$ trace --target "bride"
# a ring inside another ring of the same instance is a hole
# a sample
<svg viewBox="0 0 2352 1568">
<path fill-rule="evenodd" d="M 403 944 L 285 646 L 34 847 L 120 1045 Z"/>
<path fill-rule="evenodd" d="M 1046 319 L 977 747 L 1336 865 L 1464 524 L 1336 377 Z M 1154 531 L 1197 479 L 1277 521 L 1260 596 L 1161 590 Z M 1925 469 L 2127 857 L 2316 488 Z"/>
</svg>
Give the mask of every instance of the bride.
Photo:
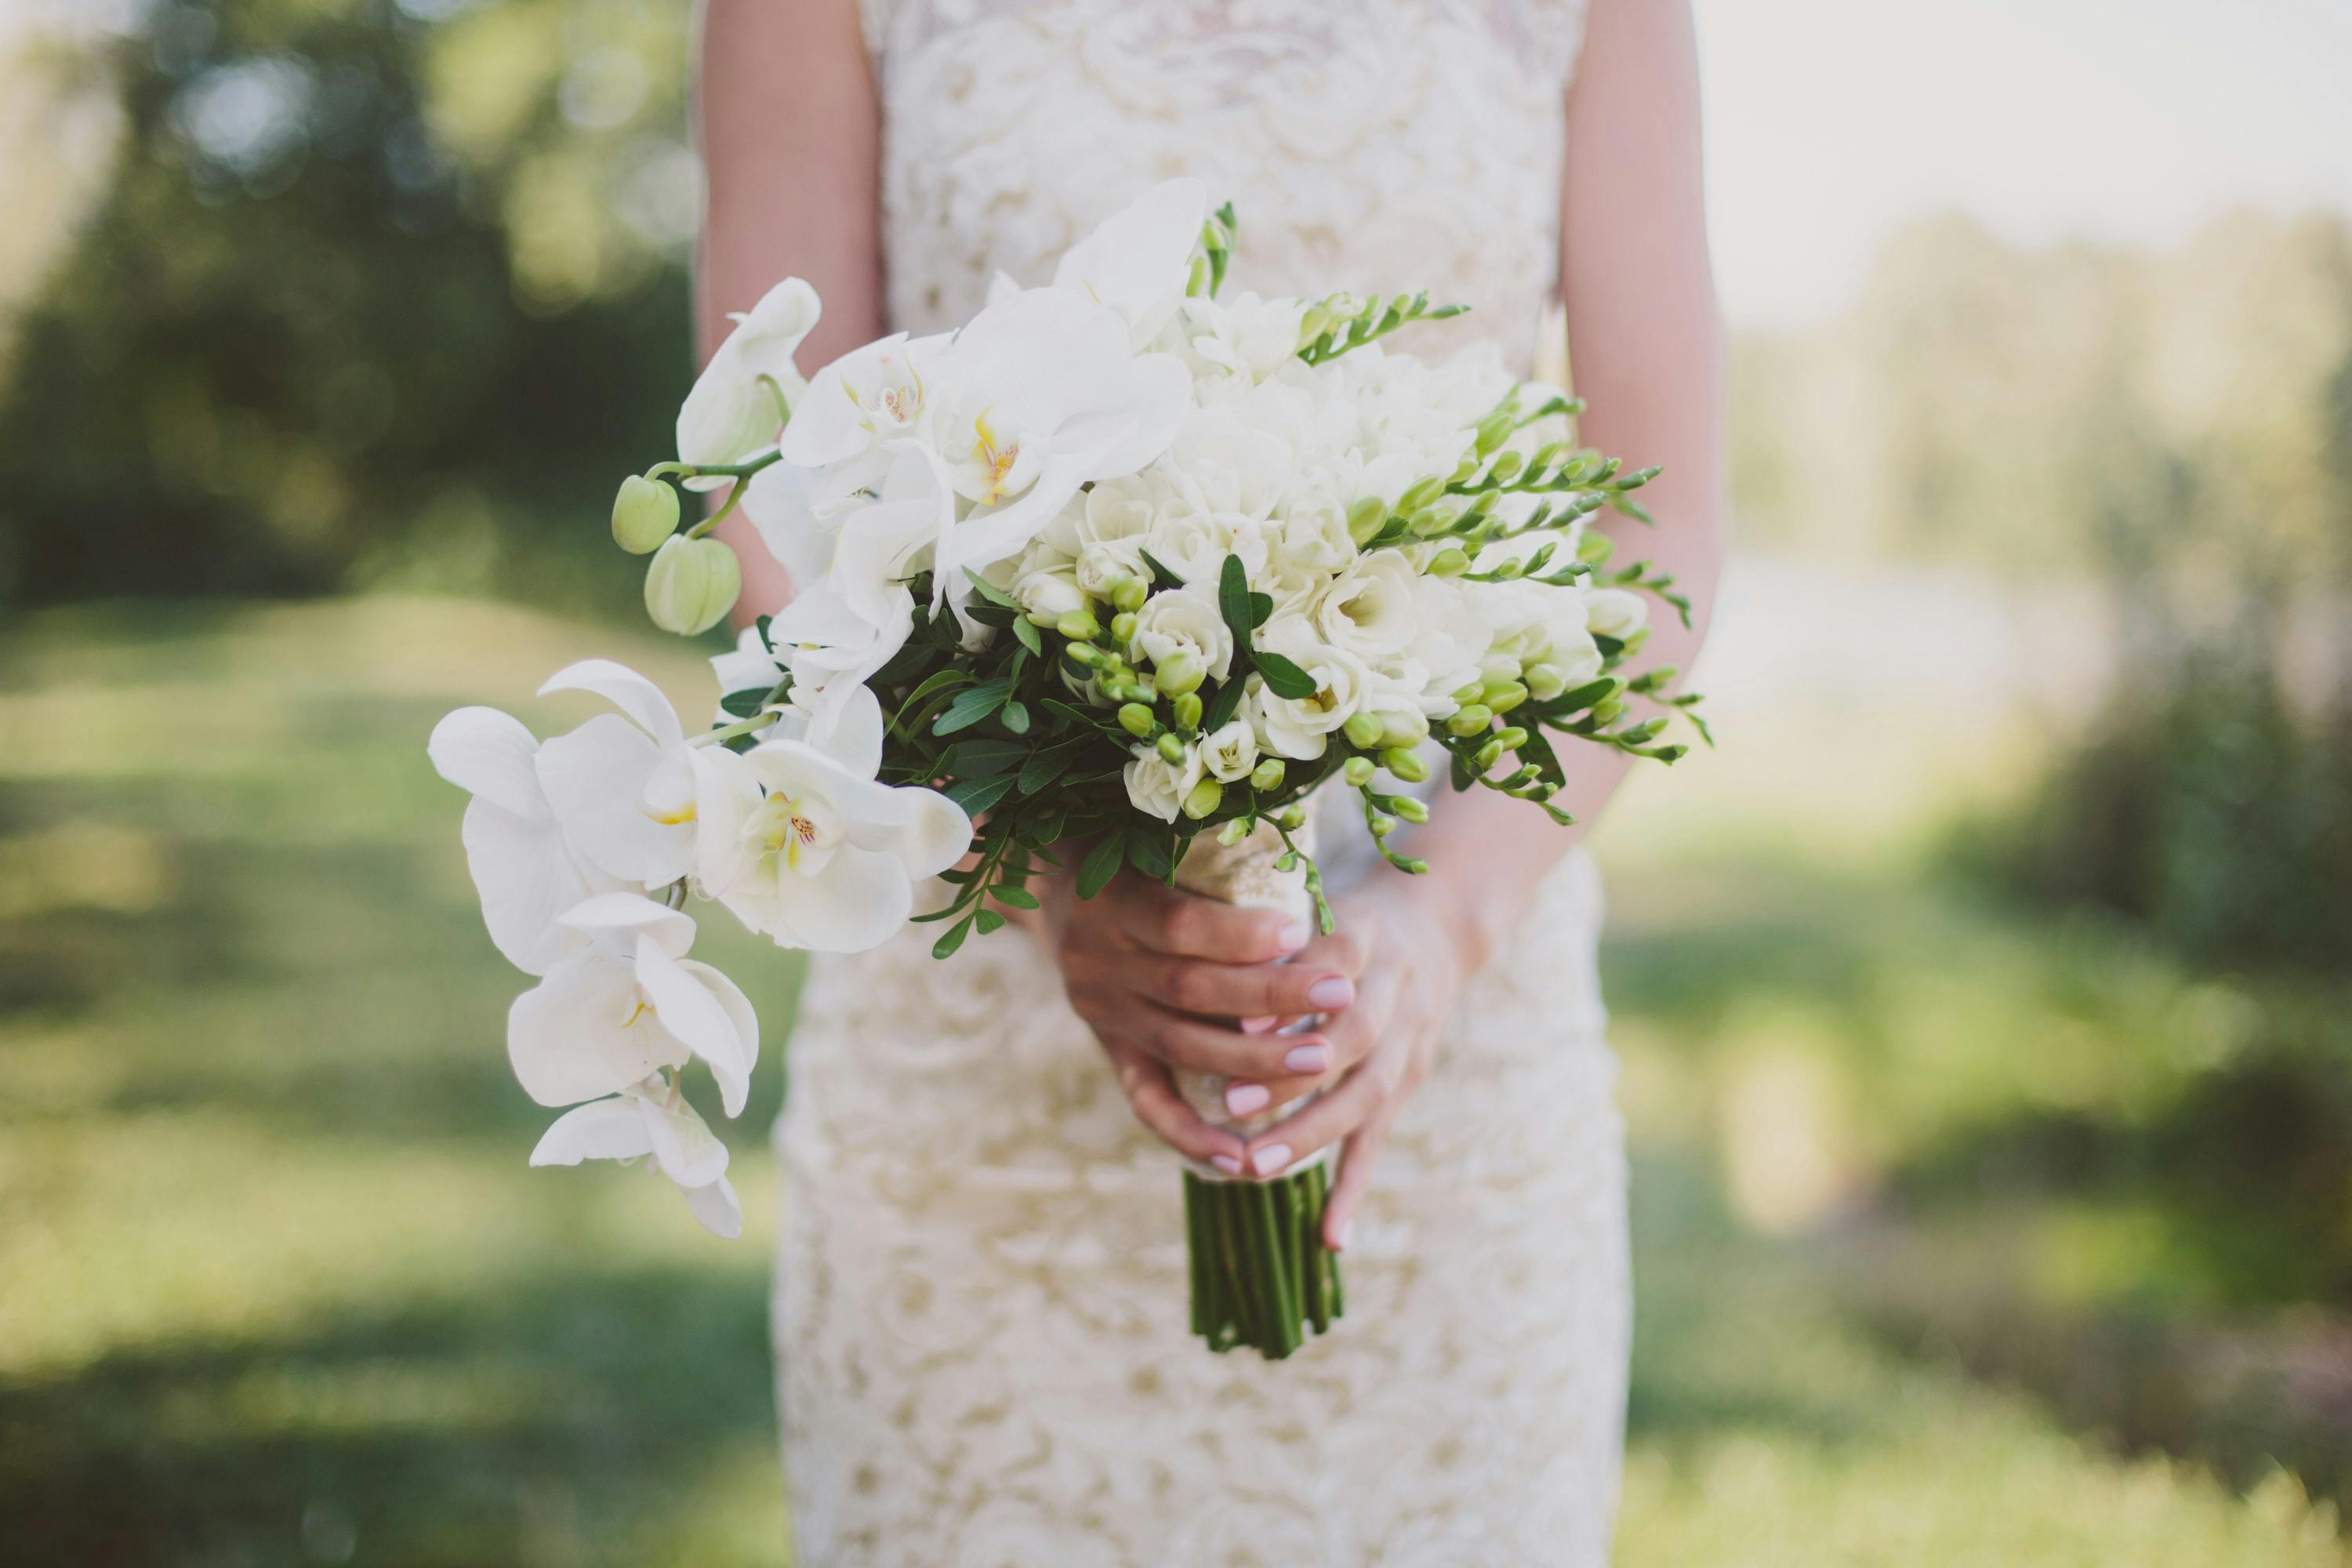
<svg viewBox="0 0 2352 1568">
<path fill-rule="evenodd" d="M 1061 886 L 1026 926 L 935 963 L 922 927 L 872 953 L 816 963 L 792 1047 L 774 1331 L 796 1562 L 829 1565 L 1596 1564 L 1605 1561 L 1622 1450 L 1630 1313 L 1623 1152 L 1593 961 L 1601 895 L 1586 853 L 1528 806 L 1476 791 L 1447 799 L 1421 833 L 1432 875 L 1348 877 L 1346 850 L 1326 858 L 1340 923 L 1331 938 L 1127 879 L 1082 906 Z M 1563 300 L 1592 444 L 1667 470 L 1654 489 L 1658 533 L 1634 544 L 1706 598 L 1720 543 L 1719 354 L 1701 210 L 1696 71 L 1687 0 L 707 0 L 699 114 L 711 198 L 700 280 L 705 350 L 782 274 L 809 278 L 828 310 L 801 358 L 808 368 L 889 330 L 933 331 L 975 312 L 996 272 L 1037 283 L 1065 246 L 1157 180 L 1196 174 L 1239 210 L 1239 280 L 1266 293 L 1414 287 L 1475 309 L 1402 343 L 1426 356 L 1484 342 L 1526 371 L 1548 300 Z M 1187 1333 L 1181 1195 L 1168 1149 L 1270 1174 L 1336 1142 L 1344 1150 L 1325 1238 L 1346 1254 L 1348 1320 L 1286 1363 L 1209 1353 Z M 1239 1112 L 1318 1082 L 1329 1092 L 1247 1142 L 1200 1121 L 1171 1089 L 1171 1063 L 1233 1073 Z M 1578 758 L 1564 803 L 1590 820 L 1619 779 L 1620 757 Z M 749 608 L 774 608 L 791 584 L 740 529 Z M 1650 652 L 1686 668 L 1696 635 L 1661 624 Z"/>
</svg>

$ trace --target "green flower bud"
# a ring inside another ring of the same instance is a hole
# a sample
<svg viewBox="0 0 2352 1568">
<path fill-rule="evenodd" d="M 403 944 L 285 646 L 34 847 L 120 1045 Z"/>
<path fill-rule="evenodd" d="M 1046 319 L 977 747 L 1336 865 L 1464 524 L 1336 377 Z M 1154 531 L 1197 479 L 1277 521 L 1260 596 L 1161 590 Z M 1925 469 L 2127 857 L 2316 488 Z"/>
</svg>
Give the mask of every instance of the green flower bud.
<svg viewBox="0 0 2352 1568">
<path fill-rule="evenodd" d="M 1492 767 L 1500 757 L 1504 749 L 1499 742 L 1490 741 L 1481 747 L 1473 759 L 1474 769 L 1482 773 Z"/>
<path fill-rule="evenodd" d="M 1126 613 L 1139 612 L 1148 595 L 1148 586 L 1141 579 L 1131 576 L 1121 576 L 1109 585 L 1109 598 L 1116 610 Z"/>
<path fill-rule="evenodd" d="M 1226 822 L 1217 830 L 1217 841 L 1228 848 L 1235 846 L 1247 837 L 1250 830 L 1248 823 L 1243 818 L 1236 817 Z"/>
<path fill-rule="evenodd" d="M 1453 700 L 1458 705 L 1475 702 L 1482 697 L 1485 683 L 1481 680 L 1469 683 L 1454 690 L 1450 694 Z"/>
<path fill-rule="evenodd" d="M 1622 701 L 1612 698 L 1596 703 L 1591 710 L 1593 719 L 1603 725 L 1612 722 L 1623 714 L 1624 706 Z"/>
<path fill-rule="evenodd" d="M 1497 450 L 1508 437 L 1515 425 L 1515 419 L 1511 412 L 1499 410 L 1481 422 L 1475 431 L 1475 450 L 1480 457 L 1486 457 Z"/>
<path fill-rule="evenodd" d="M 1457 576 L 1470 568 L 1471 561 L 1466 552 L 1457 546 L 1449 546 L 1434 553 L 1425 568 L 1426 574 L 1445 578 Z"/>
<path fill-rule="evenodd" d="M 1426 478 L 1408 489 L 1400 498 L 1394 508 L 1395 512 L 1410 515 L 1428 506 L 1443 493 L 1446 481 L 1436 478 Z"/>
<path fill-rule="evenodd" d="M 1374 775 L 1374 767 L 1370 759 L 1360 756 L 1349 757 L 1341 768 L 1343 779 L 1351 787 L 1360 787 L 1370 783 Z"/>
<path fill-rule="evenodd" d="M 1150 671 L 1135 672 L 1129 671 L 1127 678 L 1139 694 L 1135 700 L 1149 702 L 1155 700 L 1160 693 L 1155 676 Z"/>
<path fill-rule="evenodd" d="M 1479 667 L 1481 680 L 1490 683 L 1520 679 L 1523 673 L 1520 659 L 1507 653 L 1491 653 L 1481 660 Z"/>
<path fill-rule="evenodd" d="M 1391 815 L 1376 814 L 1368 819 L 1368 826 L 1375 838 L 1384 838 L 1395 830 L 1399 820 Z"/>
<path fill-rule="evenodd" d="M 1101 649 L 1086 641 L 1072 641 L 1065 650 L 1068 658 L 1084 667 L 1091 668 L 1098 668 L 1104 664 L 1107 657 Z"/>
<path fill-rule="evenodd" d="M 1455 736 L 1465 737 L 1475 734 L 1488 728 L 1492 716 L 1490 710 L 1480 703 L 1473 702 L 1465 706 L 1446 721 L 1447 730 Z"/>
<path fill-rule="evenodd" d="M 713 538 L 693 539 L 675 533 L 659 546 L 648 566 L 644 595 L 648 615 L 657 627 L 680 636 L 698 635 L 720 621 L 733 605 L 740 589 L 740 564 L 731 549 Z"/>
<path fill-rule="evenodd" d="M 1311 343 L 1331 327 L 1333 321 L 1332 313 L 1320 303 L 1307 307 L 1302 314 L 1299 342 L 1302 348 Z"/>
<path fill-rule="evenodd" d="M 1529 460 L 1528 468 L 1532 471 L 1540 471 L 1554 465 L 1567 450 L 1567 445 L 1564 441 L 1553 440 L 1539 447 Z"/>
<path fill-rule="evenodd" d="M 1416 797 L 1407 795 L 1395 798 L 1391 804 L 1394 814 L 1406 822 L 1417 825 L 1425 823 L 1430 816 L 1427 804 Z"/>
<path fill-rule="evenodd" d="M 1525 702 L 1529 698 L 1529 689 L 1517 680 L 1488 682 L 1483 689 L 1483 700 L 1490 710 L 1497 714 L 1506 713 Z"/>
<path fill-rule="evenodd" d="M 1189 732 L 1198 729 L 1202 716 L 1203 703 L 1197 691 L 1188 691 L 1172 698 L 1171 706 L 1177 728 Z"/>
<path fill-rule="evenodd" d="M 1528 733 L 1524 728 L 1517 726 L 1507 726 L 1496 733 L 1495 740 L 1506 751 L 1514 751 L 1528 742 Z"/>
<path fill-rule="evenodd" d="M 1430 727 L 1428 719 L 1416 709 L 1392 710 L 1383 714 L 1383 730 L 1379 744 L 1384 748 L 1404 748 L 1416 745 L 1429 734 Z"/>
<path fill-rule="evenodd" d="M 1303 802 L 1294 802 L 1276 815 L 1275 819 L 1281 827 L 1295 832 L 1305 826 L 1307 818 L 1307 810 Z"/>
<path fill-rule="evenodd" d="M 1506 450 L 1497 457 L 1490 470 L 1494 478 L 1499 481 L 1507 482 L 1518 476 L 1525 460 L 1517 450 Z"/>
<path fill-rule="evenodd" d="M 1427 861 L 1416 858 L 1406 858 L 1394 862 L 1397 868 L 1408 874 L 1414 875 L 1426 874 L 1429 868 Z"/>
<path fill-rule="evenodd" d="M 1051 629 L 1055 627 L 1059 617 L 1055 614 L 1036 610 L 1024 612 L 1024 616 L 1031 624 L 1043 628 Z"/>
<path fill-rule="evenodd" d="M 1155 677 L 1156 686 L 1160 692 L 1172 696 L 1183 695 L 1196 691 L 1205 679 L 1206 669 L 1196 657 L 1180 650 L 1172 654 L 1157 667 Z"/>
<path fill-rule="evenodd" d="M 1171 731 L 1164 731 L 1159 736 L 1156 746 L 1159 755 L 1171 765 L 1181 767 L 1185 763 L 1187 752 L 1183 742 Z"/>
<path fill-rule="evenodd" d="M 1159 727 L 1156 718 L 1150 708 L 1139 703 L 1128 700 L 1118 710 L 1117 718 L 1121 726 L 1139 739 L 1150 740 Z"/>
<path fill-rule="evenodd" d="M 1412 515 L 1409 526 L 1412 533 L 1417 537 L 1426 538 L 1445 532 L 1454 521 L 1436 507 L 1433 506 L 1419 510 Z"/>
<path fill-rule="evenodd" d="M 1182 810 L 1187 816 L 1196 820 L 1203 819 L 1217 810 L 1222 802 L 1223 784 L 1215 779 L 1203 779 L 1188 793 L 1182 803 Z"/>
<path fill-rule="evenodd" d="M 1137 622 L 1135 613 L 1123 611 L 1114 616 L 1109 627 L 1112 637 L 1116 643 L 1124 646 L 1130 644 L 1134 637 Z"/>
<path fill-rule="evenodd" d="M 1347 515 L 1348 529 L 1352 540 L 1359 545 L 1366 544 L 1385 524 L 1389 514 L 1387 507 L 1378 497 L 1366 497 L 1352 504 Z"/>
<path fill-rule="evenodd" d="M 677 493 L 669 484 L 632 474 L 621 482 L 611 513 L 611 531 L 615 542 L 631 554 L 651 553 L 676 531 L 681 510 Z"/>
<path fill-rule="evenodd" d="M 1428 764 L 1418 752 L 1408 748 L 1399 747 L 1382 752 L 1381 762 L 1388 771 L 1401 781 L 1410 784 L 1423 783 L 1428 776 Z"/>
<path fill-rule="evenodd" d="M 1538 700 L 1548 701 L 1560 694 L 1566 688 L 1565 677 L 1558 668 L 1546 663 L 1538 663 L 1527 668 L 1523 673 L 1523 679 L 1531 694 Z"/>
<path fill-rule="evenodd" d="M 1373 749 L 1379 745 L 1385 732 L 1385 722 L 1381 716 L 1367 710 L 1360 710 L 1346 720 L 1343 730 L 1347 739 L 1360 749 Z"/>
<path fill-rule="evenodd" d="M 1279 758 L 1266 758 L 1256 764 L 1250 776 L 1250 782 L 1255 789 L 1261 792 L 1270 792 L 1280 788 L 1285 779 L 1286 766 Z"/>
<path fill-rule="evenodd" d="M 1100 624 L 1089 611 L 1076 610 L 1060 616 L 1055 624 L 1055 628 L 1064 637 L 1074 641 L 1088 640 L 1097 637 L 1103 629 Z"/>
</svg>

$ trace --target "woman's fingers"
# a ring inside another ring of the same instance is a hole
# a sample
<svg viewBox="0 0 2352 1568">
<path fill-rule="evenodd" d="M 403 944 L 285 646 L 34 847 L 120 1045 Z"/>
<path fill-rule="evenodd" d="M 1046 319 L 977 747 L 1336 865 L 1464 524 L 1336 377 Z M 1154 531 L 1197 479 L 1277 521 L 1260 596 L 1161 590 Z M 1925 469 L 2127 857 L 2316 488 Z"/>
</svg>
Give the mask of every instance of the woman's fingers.
<svg viewBox="0 0 2352 1568">
<path fill-rule="evenodd" d="M 1126 1041 L 1105 1040 L 1104 1047 L 1136 1118 L 1179 1152 L 1233 1173 L 1242 1169 L 1243 1141 L 1233 1133 L 1207 1123 L 1175 1091 L 1166 1065 Z"/>
<path fill-rule="evenodd" d="M 1226 964 L 1259 964 L 1287 956 L 1307 946 L 1313 935 L 1313 921 L 1275 910 L 1242 908 L 1171 889 L 1140 877 L 1122 873 L 1103 896 L 1110 900 L 1103 912 L 1118 932 L 1133 944 L 1154 952 Z M 1073 910 L 1073 919 L 1085 919 L 1089 910 Z"/>
<path fill-rule="evenodd" d="M 1322 1229 L 1324 1245 L 1334 1252 L 1344 1252 L 1349 1243 L 1355 1215 L 1370 1187 L 1375 1165 L 1402 1108 L 1402 1101 L 1391 1101 L 1348 1140 L 1341 1155 L 1339 1173 L 1327 1198 Z"/>
<path fill-rule="evenodd" d="M 1409 1047 L 1400 1037 L 1391 1037 L 1332 1090 L 1312 1100 L 1298 1112 L 1249 1140 L 1246 1162 L 1250 1173 L 1262 1178 L 1276 1177 L 1328 1144 L 1369 1123 L 1398 1094 Z"/>
<path fill-rule="evenodd" d="M 1258 1082 L 1286 1077 L 1320 1075 L 1338 1056 L 1322 1035 L 1254 1036 L 1177 1014 L 1132 995 L 1079 1010 L 1099 1035 L 1122 1039 L 1171 1067 Z"/>
<path fill-rule="evenodd" d="M 1176 1011 L 1221 1018 L 1252 1019 L 1339 1012 L 1354 1003 L 1358 986 L 1348 973 L 1328 965 L 1301 963 L 1243 966 L 1139 952 L 1129 958 L 1126 979 L 1135 990 Z"/>
</svg>

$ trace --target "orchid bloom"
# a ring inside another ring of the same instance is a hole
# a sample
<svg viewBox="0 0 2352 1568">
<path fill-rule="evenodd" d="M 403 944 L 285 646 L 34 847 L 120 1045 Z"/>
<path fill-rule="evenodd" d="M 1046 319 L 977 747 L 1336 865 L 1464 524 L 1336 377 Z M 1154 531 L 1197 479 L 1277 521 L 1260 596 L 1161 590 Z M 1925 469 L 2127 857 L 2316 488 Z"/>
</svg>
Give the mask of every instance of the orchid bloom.
<svg viewBox="0 0 2352 1568">
<path fill-rule="evenodd" d="M 601 695 L 619 709 L 541 744 L 533 763 L 543 792 L 587 858 L 611 877 L 656 889 L 686 876 L 693 864 L 698 796 L 714 785 L 712 747 L 691 743 L 669 701 L 649 679 L 611 660 L 591 659 L 565 668 L 540 688 L 540 696 L 577 689 Z"/>
<path fill-rule="evenodd" d="M 593 896 L 616 890 L 625 884 L 586 856 L 546 795 L 536 763 L 541 742 L 517 719 L 488 707 L 467 707 L 447 714 L 435 728 L 426 751 L 437 773 L 474 795 L 463 819 L 462 838 L 488 931 L 500 952 L 524 973 L 538 975 L 586 943 L 581 932 L 560 924 L 559 916 Z"/>
<path fill-rule="evenodd" d="M 655 1077 L 625 1088 L 620 1094 L 577 1106 L 551 1125 L 529 1157 L 531 1166 L 574 1165 L 593 1158 L 629 1163 L 650 1154 L 656 1169 L 680 1188 L 693 1215 L 708 1230 L 723 1238 L 735 1239 L 741 1232 L 740 1201 L 725 1173 L 730 1152 L 673 1084 Z"/>
<path fill-rule="evenodd" d="M 636 894 L 616 891 L 592 898 L 562 916 L 561 924 L 585 936 L 586 947 L 551 967 L 539 984 L 515 1000 L 509 1016 L 508 1047 L 510 1064 L 523 1089 L 541 1105 L 565 1106 L 618 1092 L 664 1068 L 681 1068 L 691 1057 L 708 1063 L 730 1117 L 742 1110 L 759 1047 L 758 1017 L 740 989 L 716 968 L 685 958 L 697 931 L 692 918 Z"/>
<path fill-rule="evenodd" d="M 801 736 L 770 740 L 741 754 L 720 752 L 723 785 L 705 803 L 698 880 L 751 929 L 772 936 L 780 945 L 835 952 L 865 952 L 896 933 L 912 912 L 913 883 L 948 869 L 967 850 L 972 829 L 968 815 L 940 793 L 919 786 L 893 787 L 876 782 L 884 729 L 878 705 L 869 689 L 859 686 L 840 707 L 811 716 Z"/>
<path fill-rule="evenodd" d="M 821 307 L 814 288 L 798 278 L 787 278 L 769 291 L 751 311 L 735 315 L 736 330 L 719 345 L 681 406 L 677 424 L 677 453 L 682 462 L 702 465 L 735 465 L 775 443 L 787 416 L 786 404 L 797 407 L 805 385 L 793 360 L 800 343 L 818 321 Z M 728 482 L 722 479 L 687 481 L 692 488 L 706 488 Z"/>
<path fill-rule="evenodd" d="M 1185 299 L 1193 251 L 1200 239 L 1208 211 L 1208 188 L 1201 179 L 1186 177 L 1163 182 L 1105 221 L 1065 253 L 1055 272 L 1054 288 L 1078 292 L 1111 308 L 1129 324 L 1134 347 L 1139 348 L 1159 337 Z"/>
</svg>

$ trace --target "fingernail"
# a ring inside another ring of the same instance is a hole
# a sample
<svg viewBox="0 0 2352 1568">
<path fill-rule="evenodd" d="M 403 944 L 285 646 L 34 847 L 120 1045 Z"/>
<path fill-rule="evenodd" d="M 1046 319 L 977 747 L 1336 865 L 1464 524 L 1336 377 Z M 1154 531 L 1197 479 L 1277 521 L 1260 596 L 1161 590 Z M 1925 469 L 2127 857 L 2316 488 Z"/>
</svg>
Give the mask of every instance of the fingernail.
<svg viewBox="0 0 2352 1568">
<path fill-rule="evenodd" d="M 1280 1020 L 1277 1016 L 1262 1016 L 1242 1018 L 1239 1025 L 1241 1032 L 1250 1035 L 1261 1035 L 1272 1032 L 1279 1026 Z"/>
<path fill-rule="evenodd" d="M 1233 1156 L 1222 1153 L 1210 1156 L 1210 1163 L 1217 1169 L 1228 1174 L 1238 1175 L 1243 1169 L 1240 1161 Z"/>
<path fill-rule="evenodd" d="M 1263 1085 L 1252 1083 L 1238 1083 L 1229 1087 L 1225 1094 L 1225 1100 L 1229 1113 L 1237 1116 L 1246 1115 L 1264 1108 L 1270 1100 L 1270 1091 Z"/>
<path fill-rule="evenodd" d="M 1317 1008 L 1328 1010 L 1343 1007 L 1350 1004 L 1354 998 L 1353 984 L 1344 976 L 1329 976 L 1312 984 L 1307 993 L 1307 1000 Z"/>
<path fill-rule="evenodd" d="M 1318 1044 L 1299 1046 L 1287 1052 L 1283 1060 L 1284 1068 L 1290 1072 L 1301 1074 L 1319 1074 L 1328 1069 L 1330 1059 L 1328 1047 Z"/>
<path fill-rule="evenodd" d="M 1288 1145 L 1282 1143 L 1273 1143 L 1257 1150 L 1252 1158 L 1255 1169 L 1259 1175 L 1273 1175 L 1287 1166 L 1292 1157 L 1292 1151 Z"/>
<path fill-rule="evenodd" d="M 1293 952 L 1306 945 L 1312 934 L 1312 925 L 1308 921 L 1302 919 L 1283 927 L 1277 937 L 1279 948 L 1284 953 Z"/>
<path fill-rule="evenodd" d="M 1334 1251 L 1345 1251 L 1350 1245 L 1355 1223 L 1352 1217 L 1340 1226 L 1336 1236 Z"/>
</svg>

